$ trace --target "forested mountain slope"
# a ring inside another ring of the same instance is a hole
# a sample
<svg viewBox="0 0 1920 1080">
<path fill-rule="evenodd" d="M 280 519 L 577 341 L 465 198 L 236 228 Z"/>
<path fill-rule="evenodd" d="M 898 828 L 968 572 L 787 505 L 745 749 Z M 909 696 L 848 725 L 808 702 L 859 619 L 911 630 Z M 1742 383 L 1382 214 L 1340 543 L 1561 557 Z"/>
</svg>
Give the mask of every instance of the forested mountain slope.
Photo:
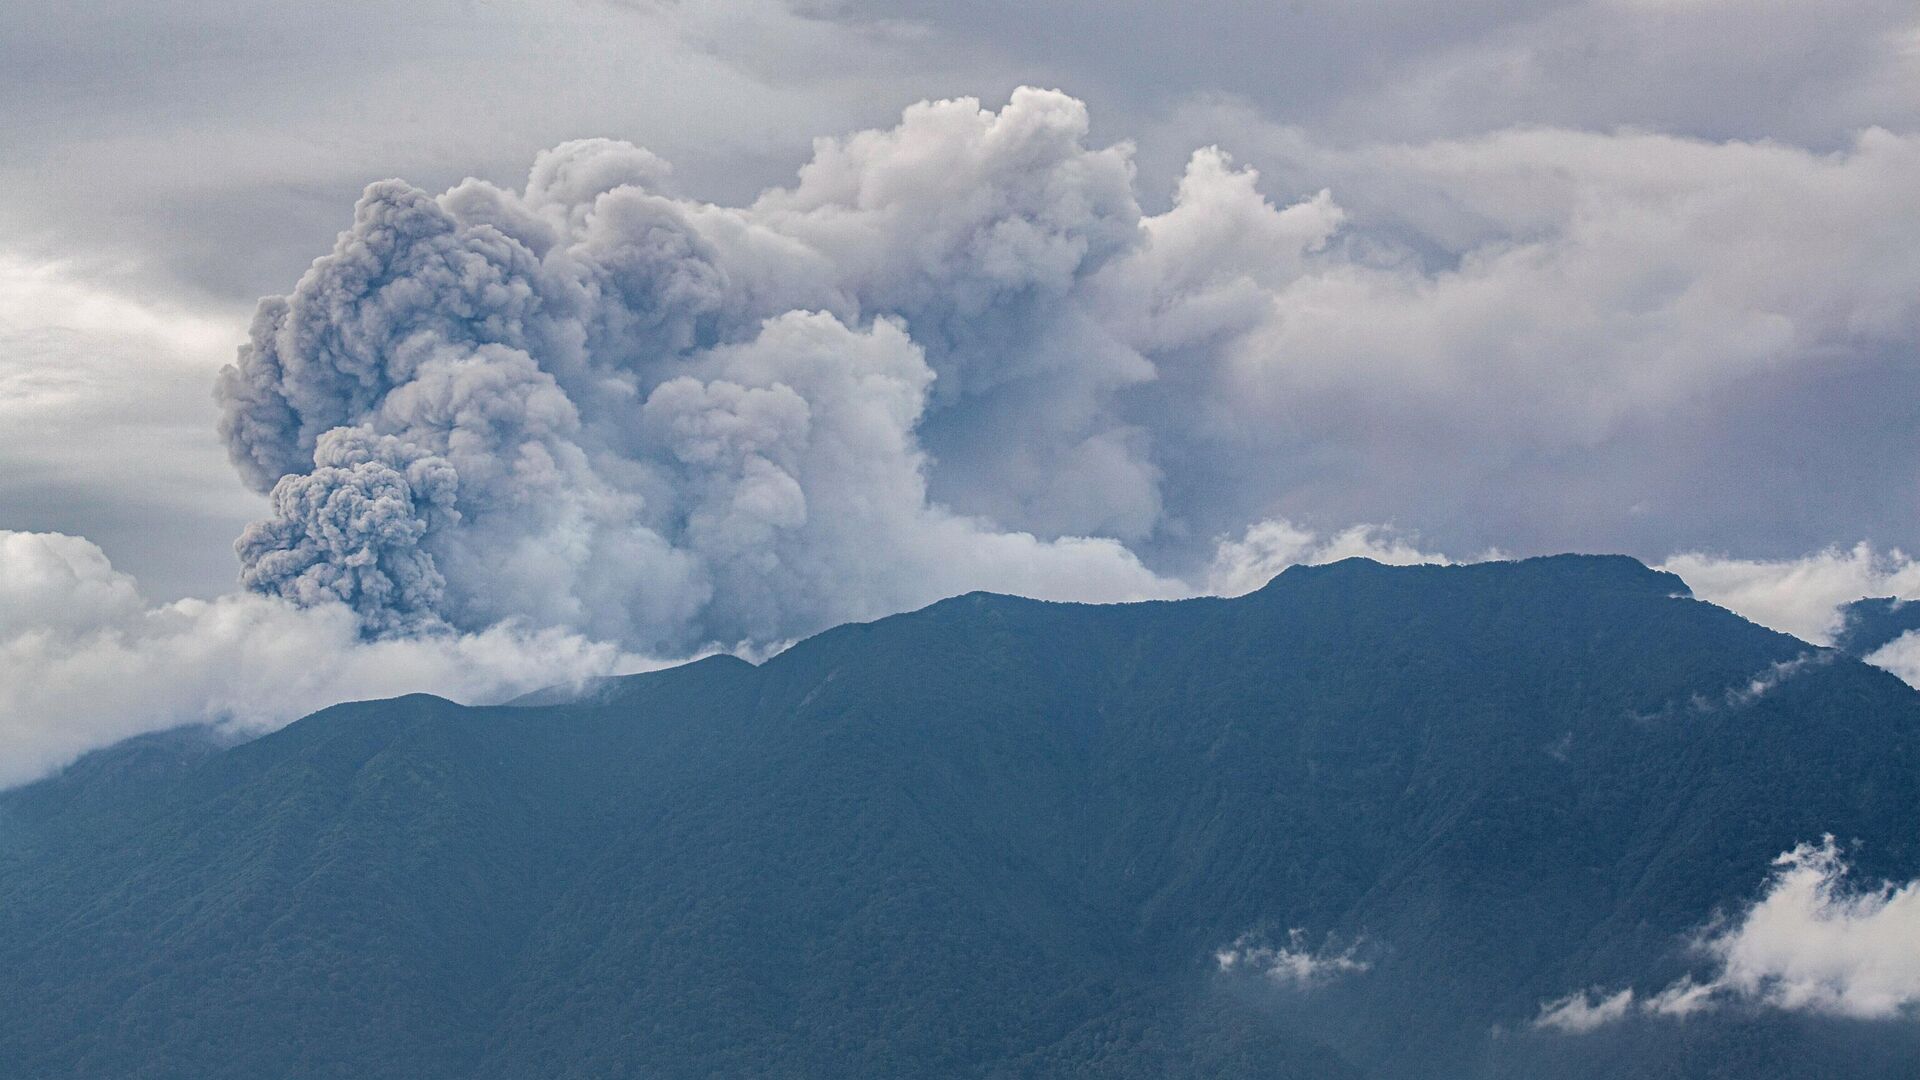
<svg viewBox="0 0 1920 1080">
<path fill-rule="evenodd" d="M 1290 571 L 1242 598 L 1088 607 L 978 594 L 811 638 L 758 666 L 724 657 L 612 682 L 578 702 L 471 708 L 425 696 L 336 706 L 247 744 L 224 748 L 191 734 L 125 745 L 0 799 L 0 1055 L 13 1077 L 665 1078 L 1906 1076 L 1920 1047 L 1911 1023 L 1835 1021 L 1749 1006 L 1678 1020 L 1636 1016 L 1581 1036 L 1531 1028 L 1542 1002 L 1589 986 L 1657 989 L 1697 966 L 1688 935 L 1754 899 L 1777 853 L 1832 832 L 1870 878 L 1920 873 L 1920 696 L 1890 675 L 1688 598 L 1681 580 L 1619 557 L 1563 557 L 1457 567 L 1390 568 L 1359 560 Z"/>
</svg>

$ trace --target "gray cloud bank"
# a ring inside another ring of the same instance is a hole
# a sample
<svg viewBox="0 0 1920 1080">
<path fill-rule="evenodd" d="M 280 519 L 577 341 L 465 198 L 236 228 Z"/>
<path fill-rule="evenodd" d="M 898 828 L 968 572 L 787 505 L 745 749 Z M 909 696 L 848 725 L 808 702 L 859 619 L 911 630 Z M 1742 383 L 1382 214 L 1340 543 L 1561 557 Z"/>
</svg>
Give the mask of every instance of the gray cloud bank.
<svg viewBox="0 0 1920 1080">
<path fill-rule="evenodd" d="M 1432 522 L 1448 543 L 1590 546 L 1657 519 L 1648 537 L 1736 526 L 1752 500 L 1727 496 L 1721 464 L 1750 455 L 1740 425 L 1842 369 L 1884 392 L 1920 339 L 1920 219 L 1909 195 L 1920 172 L 1920 140 L 1873 128 L 1829 154 L 1772 144 L 1543 130 L 1343 152 L 1295 146 L 1292 156 L 1353 187 L 1357 219 L 1336 187 L 1276 202 L 1222 150 L 1196 151 L 1164 213 L 1143 211 L 1128 144 L 1097 144 L 1081 101 L 1025 88 L 997 112 L 967 98 L 911 106 L 896 126 L 820 140 L 795 182 L 735 207 L 678 195 L 668 163 L 626 142 L 582 140 L 541 153 L 522 189 L 470 180 L 436 196 L 392 180 L 368 187 L 350 227 L 287 296 L 262 302 L 240 360 L 221 377 L 222 430 L 240 474 L 274 506 L 239 542 L 249 587 L 301 603 L 345 602 L 371 633 L 481 629 L 509 616 L 655 652 L 776 641 L 975 587 L 1094 600 L 1173 595 L 1208 577 L 1220 541 L 1266 519 Z"/>
</svg>

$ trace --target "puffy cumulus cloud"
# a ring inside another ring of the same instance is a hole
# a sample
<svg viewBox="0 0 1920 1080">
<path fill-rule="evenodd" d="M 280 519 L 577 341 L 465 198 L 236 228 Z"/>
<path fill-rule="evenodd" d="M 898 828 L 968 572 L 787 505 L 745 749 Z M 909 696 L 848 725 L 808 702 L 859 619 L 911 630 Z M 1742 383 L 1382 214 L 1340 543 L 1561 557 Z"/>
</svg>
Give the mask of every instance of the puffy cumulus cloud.
<svg viewBox="0 0 1920 1080">
<path fill-rule="evenodd" d="M 1737 917 L 1716 923 L 1695 946 L 1713 962 L 1713 974 L 1701 980 L 1689 975 L 1642 999 L 1629 987 L 1608 996 L 1585 992 L 1542 1005 L 1536 1026 L 1582 1034 L 1633 1013 L 1677 1019 L 1736 1004 L 1870 1020 L 1910 1018 L 1920 1006 L 1920 881 L 1861 887 L 1849 880 L 1850 868 L 1830 835 L 1819 844 L 1802 844 L 1778 857 L 1763 896 Z"/>
<path fill-rule="evenodd" d="M 430 634 L 370 642 L 363 639 L 354 611 L 338 602 L 301 606 L 280 598 L 246 593 L 153 605 L 143 599 L 134 579 L 114 569 L 97 545 L 63 534 L 0 531 L 0 748 L 0 788 L 33 779 L 90 750 L 136 734 L 191 723 L 214 723 L 245 734 L 265 731 L 337 701 L 428 691 L 469 701 L 500 700 L 531 689 L 651 666 L 641 658 L 558 629 L 529 629 L 505 622 L 475 634 Z"/>
<path fill-rule="evenodd" d="M 1790 419 L 1863 409 L 1862 438 L 1905 439 L 1904 420 L 1880 413 L 1920 336 L 1920 220 L 1907 193 L 1920 172 L 1920 140 L 1874 128 L 1830 154 L 1773 144 L 1536 129 L 1427 143 L 1324 148 L 1299 133 L 1248 132 L 1272 179 L 1209 146 L 1192 155 L 1164 213 L 1140 209 L 1129 144 L 1094 145 L 1083 103 L 1058 92 L 1018 89 L 998 112 L 969 99 L 914 104 L 895 126 L 819 140 L 794 182 L 736 206 L 681 196 L 668 164 L 640 147 L 600 138 L 547 150 L 518 191 L 472 179 L 437 197 L 395 181 L 368 187 L 350 227 L 287 296 L 263 302 L 240 358 L 221 378 L 222 430 L 239 471 L 275 508 L 242 542 L 248 584 L 271 595 L 346 600 L 376 634 L 437 623 L 471 631 L 512 616 L 656 651 L 774 641 L 976 587 L 1104 600 L 1250 587 L 1297 554 L 1275 520 L 1411 521 L 1449 550 L 1602 548 L 1664 554 L 1676 535 L 1748 535 L 1752 484 L 1832 429 Z M 1804 524 L 1900 513 L 1865 483 L 1817 486 Z M 1412 546 L 1360 531 L 1334 543 L 1347 553 L 1409 561 Z M 1812 600 L 1762 613 L 1817 638 Z M 1868 469 L 1895 469 L 1899 454 L 1860 453 Z"/>
<path fill-rule="evenodd" d="M 1288 931 L 1287 944 L 1278 946 L 1265 943 L 1259 934 L 1243 934 L 1230 945 L 1215 952 L 1214 958 L 1217 969 L 1222 972 L 1245 971 L 1255 972 L 1280 984 L 1304 988 L 1344 976 L 1365 973 L 1372 963 L 1359 957 L 1360 942 L 1338 949 L 1331 938 L 1317 948 L 1308 945 L 1304 929 L 1295 928 Z"/>
<path fill-rule="evenodd" d="M 1849 549 L 1829 548 L 1795 560 L 1748 560 L 1695 552 L 1672 555 L 1660 568 L 1682 576 L 1697 598 L 1715 603 L 1761 624 L 1817 644 L 1827 644 L 1841 628 L 1846 603 L 1865 597 L 1920 597 L 1920 566 L 1898 549 L 1882 552 L 1863 542 Z"/>
</svg>

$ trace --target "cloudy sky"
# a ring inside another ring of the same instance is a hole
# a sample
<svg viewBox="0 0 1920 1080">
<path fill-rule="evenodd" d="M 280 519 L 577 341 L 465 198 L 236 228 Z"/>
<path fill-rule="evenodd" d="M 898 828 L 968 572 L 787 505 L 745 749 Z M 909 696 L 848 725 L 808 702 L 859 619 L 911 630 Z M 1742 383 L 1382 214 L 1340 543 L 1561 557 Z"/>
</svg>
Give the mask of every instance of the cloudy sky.
<svg viewBox="0 0 1920 1080">
<path fill-rule="evenodd" d="M 292 620 L 288 637 L 339 654 L 278 705 L 204 675 L 172 711 L 273 714 L 413 678 L 472 694 L 715 647 L 752 650 L 973 587 L 1103 601 L 1246 588 L 1288 562 L 1354 553 L 1420 558 L 1617 550 L 1680 570 L 1704 596 L 1819 641 L 1838 601 L 1920 586 L 1905 557 L 1920 527 L 1920 13 L 1906 0 L 1509 0 L 1147 4 L 791 0 L 97 4 L 15 0 L 0 15 L 0 570 L 0 664 L 72 663 L 0 694 L 0 727 L 51 714 L 117 717 L 48 749 L 48 758 L 157 721 L 73 696 L 117 663 L 230 665 L 248 627 Z"/>
</svg>

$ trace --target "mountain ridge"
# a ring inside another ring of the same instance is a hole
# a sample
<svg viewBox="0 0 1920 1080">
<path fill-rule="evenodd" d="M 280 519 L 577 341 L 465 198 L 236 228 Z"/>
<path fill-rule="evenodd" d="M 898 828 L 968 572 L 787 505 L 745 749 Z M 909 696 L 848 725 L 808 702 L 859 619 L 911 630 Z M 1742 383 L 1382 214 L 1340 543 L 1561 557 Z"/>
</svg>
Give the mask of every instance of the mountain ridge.
<svg viewBox="0 0 1920 1080">
<path fill-rule="evenodd" d="M 1736 1046 L 1765 1046 L 1783 1076 L 1844 1051 L 1856 1076 L 1898 1076 L 1902 1033 L 1742 1011 L 1685 1025 L 1636 1022 L 1581 1040 L 1526 1029 L 1541 1001 L 1593 985 L 1663 985 L 1689 969 L 1685 935 L 1752 898 L 1774 854 L 1828 831 L 1858 839 L 1862 874 L 1912 877 L 1920 861 L 1908 824 L 1920 808 L 1920 696 L 1888 674 L 1678 595 L 1673 576 L 1622 558 L 1578 556 L 1459 567 L 1388 567 L 1356 561 L 1289 570 L 1245 597 L 1077 606 L 976 593 L 814 636 L 757 665 L 725 656 L 619 679 L 614 690 L 574 704 L 468 707 L 425 696 L 339 705 L 180 769 L 162 793 L 106 791 L 30 821 L 31 788 L 0 796 L 14 839 L 0 849 L 0 985 L 38 1010 L 0 1022 L 0 1054 L 42 1075 L 669 1076 L 1601 1076 L 1661 1067 L 1697 1076 Z M 1312 957 L 1351 955 L 1355 967 L 1299 986 L 1218 967 L 1221 949 L 1291 946 Z M 1748 695 L 1762 672 L 1789 672 Z"/>
</svg>

